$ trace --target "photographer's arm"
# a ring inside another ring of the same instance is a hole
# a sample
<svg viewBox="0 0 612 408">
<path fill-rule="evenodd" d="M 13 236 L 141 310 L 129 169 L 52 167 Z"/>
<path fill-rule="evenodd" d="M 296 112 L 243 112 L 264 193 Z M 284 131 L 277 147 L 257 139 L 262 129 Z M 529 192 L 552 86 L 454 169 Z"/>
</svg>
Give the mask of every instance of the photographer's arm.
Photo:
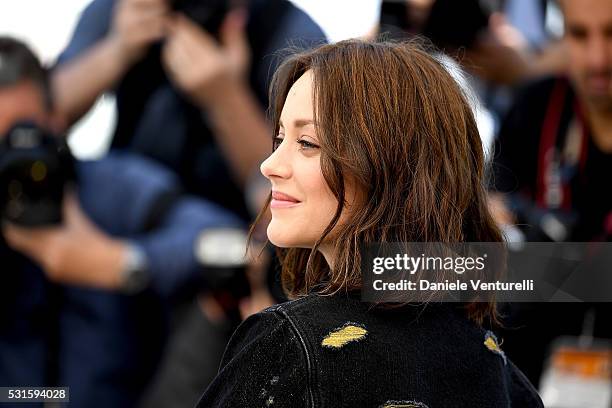
<svg viewBox="0 0 612 408">
<path fill-rule="evenodd" d="M 150 280 L 150 285 L 155 292 L 163 296 L 169 296 L 190 284 L 197 283 L 202 276 L 202 266 L 196 256 L 196 246 L 201 233 L 207 229 L 222 228 L 245 228 L 242 222 L 230 213 L 215 205 L 195 197 L 181 197 L 172 207 L 165 216 L 161 225 L 151 232 L 135 237 L 133 241 L 143 249 L 147 257 Z"/>
<path fill-rule="evenodd" d="M 244 29 L 246 17 L 243 11 L 234 11 L 229 13 L 221 28 L 219 45 L 213 38 L 184 16 L 177 16 L 170 26 L 169 36 L 163 52 L 164 65 L 174 83 L 192 98 L 196 104 L 206 111 L 216 139 L 232 168 L 236 179 L 240 184 L 244 184 L 271 151 L 270 132 L 263 110 L 254 95 L 247 81 L 247 74 L 249 62 L 249 51 Z"/>
<path fill-rule="evenodd" d="M 65 284 L 110 290 L 118 290 L 125 288 L 124 275 L 129 263 L 131 246 L 135 245 L 142 250 L 146 258 L 146 271 L 150 285 L 156 292 L 164 296 L 168 296 L 196 279 L 200 269 L 194 250 L 196 241 L 200 233 L 207 228 L 227 227 L 234 228 L 241 228 L 242 224 L 236 217 L 216 206 L 196 198 L 183 197 L 175 203 L 158 228 L 127 241 L 121 238 L 109 235 L 91 221 L 81 208 L 75 196 L 69 195 L 65 201 L 64 208 L 64 224 L 60 226 L 40 228 L 24 228 L 13 225 L 4 225 L 3 233 L 9 245 L 38 263 L 51 280 Z"/>
<path fill-rule="evenodd" d="M 164 38 L 168 8 L 165 0 L 118 0 L 114 5 L 110 30 L 96 42 L 69 61 L 59 64 L 53 71 L 51 78 L 51 85 L 55 111 L 61 124 L 68 128 L 89 110 L 99 96 L 113 87 L 133 64 L 143 56 L 150 44 Z M 76 30 L 87 30 L 87 21 L 83 21 Z M 99 6 L 113 7 L 107 3 Z"/>
<path fill-rule="evenodd" d="M 265 115 L 248 85 L 244 83 L 228 83 L 224 92 L 215 99 L 215 103 L 209 105 L 208 115 L 218 142 L 233 169 L 239 184 L 244 185 L 261 163 L 271 153 L 271 144 L 270 139 L 271 131 L 265 119 Z"/>
<path fill-rule="evenodd" d="M 119 51 L 112 39 L 104 39 L 74 61 L 69 62 L 55 69 L 51 77 L 51 84 L 55 114 L 63 130 L 71 126 L 89 111 L 99 96 L 110 89 L 127 70 L 127 65 L 121 59 Z"/>
<path fill-rule="evenodd" d="M 67 284 L 113 290 L 118 289 L 121 283 L 121 273 L 125 264 L 128 250 L 127 244 L 120 240 L 112 238 L 101 230 L 83 213 L 75 197 L 71 195 L 66 198 L 64 206 L 64 224 L 60 226 L 35 228 L 25 228 L 12 225 L 5 225 L 2 230 L 8 245 L 37 262 L 51 280 Z"/>
</svg>

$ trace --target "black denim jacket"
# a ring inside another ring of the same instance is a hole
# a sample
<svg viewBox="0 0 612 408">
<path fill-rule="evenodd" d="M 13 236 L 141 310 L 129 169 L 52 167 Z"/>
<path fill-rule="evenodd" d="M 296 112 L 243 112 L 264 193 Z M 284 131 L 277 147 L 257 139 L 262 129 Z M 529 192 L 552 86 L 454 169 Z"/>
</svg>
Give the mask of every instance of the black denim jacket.
<svg viewBox="0 0 612 408">
<path fill-rule="evenodd" d="M 198 407 L 366 407 L 459 408 L 544 407 L 538 394 L 526 378 L 505 356 L 494 335 L 468 320 L 462 311 L 452 304 L 431 304 L 424 306 L 407 306 L 400 309 L 380 310 L 359 301 L 358 297 L 345 295 L 325 296 L 310 295 L 304 298 L 272 307 L 246 320 L 235 332 L 226 350 L 218 375 L 202 396 Z"/>
</svg>

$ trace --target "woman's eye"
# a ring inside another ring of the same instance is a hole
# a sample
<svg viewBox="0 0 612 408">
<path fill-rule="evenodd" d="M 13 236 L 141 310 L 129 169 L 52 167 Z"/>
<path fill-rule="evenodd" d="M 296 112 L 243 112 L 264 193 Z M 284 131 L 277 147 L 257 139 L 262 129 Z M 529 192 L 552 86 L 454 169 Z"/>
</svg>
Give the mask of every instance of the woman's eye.
<svg viewBox="0 0 612 408">
<path fill-rule="evenodd" d="M 273 151 L 275 151 L 281 144 L 283 140 L 283 137 L 279 136 L 275 136 L 273 140 Z"/>
<path fill-rule="evenodd" d="M 299 143 L 301 147 L 300 149 L 303 150 L 309 150 L 319 148 L 319 146 L 306 140 L 302 139 L 298 140 L 298 144 Z"/>
</svg>

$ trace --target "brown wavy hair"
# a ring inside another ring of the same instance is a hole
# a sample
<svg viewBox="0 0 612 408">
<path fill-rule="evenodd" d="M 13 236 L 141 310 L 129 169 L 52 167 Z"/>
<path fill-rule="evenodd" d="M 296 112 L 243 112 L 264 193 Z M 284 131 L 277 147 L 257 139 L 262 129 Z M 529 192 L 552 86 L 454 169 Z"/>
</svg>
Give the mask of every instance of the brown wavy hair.
<svg viewBox="0 0 612 408">
<path fill-rule="evenodd" d="M 502 236 L 487 208 L 484 178 L 484 156 L 478 129 L 467 97 L 444 66 L 419 44 L 348 40 L 292 55 L 280 66 L 274 76 L 270 93 L 270 115 L 277 135 L 280 115 L 291 85 L 309 69 L 313 73 L 314 122 L 321 148 L 320 159 L 323 176 L 339 202 L 332 220 L 312 249 L 296 248 L 279 249 L 283 286 L 290 296 L 295 297 L 314 292 L 324 294 L 361 289 L 360 264 L 363 244 L 386 242 L 501 242 Z M 364 198 L 351 212 L 347 222 L 337 223 L 346 206 L 345 191 L 348 178 Z M 495 320 L 495 303 L 491 301 L 468 304 L 469 316 L 480 323 L 487 315 Z M 334 269 L 330 269 L 317 247 L 332 230 L 336 246 Z"/>
</svg>

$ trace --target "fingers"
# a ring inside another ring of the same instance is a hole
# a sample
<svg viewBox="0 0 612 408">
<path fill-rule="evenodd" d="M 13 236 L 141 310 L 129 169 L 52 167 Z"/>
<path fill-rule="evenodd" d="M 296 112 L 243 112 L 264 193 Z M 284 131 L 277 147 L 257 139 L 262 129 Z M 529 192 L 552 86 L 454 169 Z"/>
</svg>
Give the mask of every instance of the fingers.
<svg viewBox="0 0 612 408">
<path fill-rule="evenodd" d="M 166 35 L 167 21 L 166 23 L 167 16 L 166 12 L 151 10 L 144 10 L 140 12 L 127 14 L 124 18 L 125 30 L 128 31 L 125 35 L 129 35 L 132 42 L 149 42 L 162 39 Z"/>
<path fill-rule="evenodd" d="M 190 77 L 196 74 L 193 71 L 200 68 L 200 63 L 205 60 L 211 61 L 212 55 L 217 53 L 219 47 L 212 37 L 189 19 L 181 14 L 177 14 L 168 24 L 168 30 L 169 34 L 162 52 L 162 57 L 164 66 L 171 74 L 176 79 L 183 79 L 188 82 Z"/>
<path fill-rule="evenodd" d="M 167 44 L 162 51 L 162 63 L 164 67 L 171 75 L 175 80 L 185 69 L 185 67 L 191 64 L 190 57 L 182 44 L 175 43 L 171 45 Z"/>
<path fill-rule="evenodd" d="M 170 33 L 162 50 L 162 62 L 166 70 L 170 72 L 173 77 L 175 77 L 181 73 L 192 64 L 192 59 L 191 54 L 181 32 L 181 28 L 176 26 L 175 24 L 171 24 Z"/>
<path fill-rule="evenodd" d="M 74 191 L 67 191 L 64 196 L 63 203 L 63 209 L 64 225 L 68 228 L 75 227 L 89 221 L 83 212 L 80 206 L 77 195 Z"/>
<path fill-rule="evenodd" d="M 10 247 L 35 259 L 39 259 L 42 255 L 42 249 L 45 245 L 47 238 L 48 229 L 29 229 L 17 226 L 13 224 L 5 224 L 3 227 L 3 234 L 7 242 Z"/>
<path fill-rule="evenodd" d="M 223 47 L 227 53 L 234 70 L 241 75 L 245 74 L 249 64 L 250 56 L 250 50 L 246 32 L 246 27 L 248 14 L 245 9 L 234 9 L 226 17 L 220 30 L 220 39 Z"/>
<path fill-rule="evenodd" d="M 3 228 L 3 233 L 9 246 L 37 263 L 45 272 L 50 279 L 55 280 L 62 268 L 64 260 L 64 253 L 60 250 L 62 246 L 62 230 L 59 228 L 24 228 L 13 225 L 5 225 Z"/>
<path fill-rule="evenodd" d="M 116 34 L 115 38 L 119 40 L 120 50 L 129 58 L 136 57 L 141 54 L 148 45 L 163 38 L 166 34 L 167 20 L 169 11 L 168 6 L 164 0 L 124 0 L 117 4 L 113 21 L 113 33 Z"/>
<path fill-rule="evenodd" d="M 175 25 L 175 33 L 178 40 L 184 43 L 187 50 L 193 53 L 199 50 L 214 50 L 218 48 L 218 46 L 214 38 L 207 32 L 187 17 L 180 13 L 178 13 L 173 21 Z"/>
<path fill-rule="evenodd" d="M 249 59 L 249 49 L 244 30 L 246 15 L 241 10 L 229 14 L 224 22 L 221 43 L 217 42 L 215 38 L 188 18 L 181 14 L 176 14 L 170 21 L 168 25 L 168 35 L 162 52 L 163 64 L 172 81 L 187 94 L 198 103 L 206 105 L 213 101 L 216 93 L 224 87 L 224 81 L 234 81 L 243 79 Z"/>
<path fill-rule="evenodd" d="M 181 43 L 184 47 L 184 52 L 189 54 L 194 58 L 207 52 L 220 51 L 220 46 L 212 35 L 211 35 L 190 19 L 182 14 L 177 13 L 168 25 L 169 41 L 174 44 Z M 245 30 L 247 15 L 245 10 L 241 9 L 237 9 L 229 12 L 224 21 L 220 30 L 220 35 L 221 45 L 230 52 L 248 53 L 248 42 L 246 36 Z"/>
<path fill-rule="evenodd" d="M 134 35 L 136 41 L 149 42 L 158 41 L 164 38 L 167 32 L 166 28 L 167 26 L 165 18 L 157 16 L 152 16 L 147 18 L 144 18 L 135 24 Z"/>
<path fill-rule="evenodd" d="M 141 24 L 150 23 L 156 20 L 164 19 L 169 15 L 169 10 L 166 4 L 150 0 L 129 0 L 118 4 L 117 14 L 119 19 L 120 19 L 131 24 Z"/>
<path fill-rule="evenodd" d="M 118 7 L 124 7 L 127 9 L 137 10 L 140 12 L 163 13 L 168 13 L 169 7 L 168 1 L 162 0 L 122 0 L 118 5 Z"/>
<path fill-rule="evenodd" d="M 246 26 L 248 14 L 246 10 L 241 8 L 230 11 L 226 16 L 220 29 L 220 38 L 223 45 L 228 47 L 237 46 L 245 46 L 248 44 L 246 36 Z"/>
</svg>

